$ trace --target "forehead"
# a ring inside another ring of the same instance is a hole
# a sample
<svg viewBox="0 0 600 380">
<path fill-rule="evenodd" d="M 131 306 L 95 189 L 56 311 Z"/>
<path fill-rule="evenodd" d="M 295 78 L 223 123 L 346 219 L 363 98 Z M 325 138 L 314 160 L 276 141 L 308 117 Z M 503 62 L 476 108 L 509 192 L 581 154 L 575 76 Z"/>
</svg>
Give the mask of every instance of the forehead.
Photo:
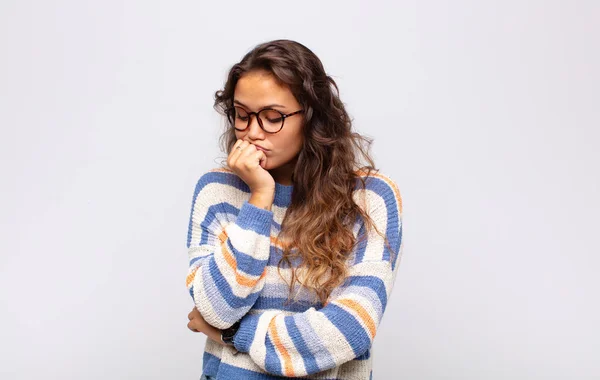
<svg viewBox="0 0 600 380">
<path fill-rule="evenodd" d="M 285 85 L 278 82 L 272 74 L 264 71 L 251 71 L 241 76 L 236 85 L 234 92 L 234 99 L 251 108 L 258 108 L 270 104 L 280 104 L 287 107 L 291 107 L 298 104 L 290 89 Z"/>
</svg>

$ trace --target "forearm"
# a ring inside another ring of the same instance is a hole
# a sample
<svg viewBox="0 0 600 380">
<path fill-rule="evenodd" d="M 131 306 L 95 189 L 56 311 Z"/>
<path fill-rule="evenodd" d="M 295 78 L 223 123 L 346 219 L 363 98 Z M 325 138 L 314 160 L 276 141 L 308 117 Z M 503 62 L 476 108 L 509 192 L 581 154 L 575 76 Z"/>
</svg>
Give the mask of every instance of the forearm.
<svg viewBox="0 0 600 380">
<path fill-rule="evenodd" d="M 326 306 L 319 309 L 312 307 L 305 311 L 289 315 L 279 310 L 268 310 L 245 315 L 234 338 L 234 345 L 239 352 L 248 353 L 255 363 L 268 372 L 279 376 L 294 377 L 301 377 L 330 369 L 362 356 L 370 349 L 387 303 L 394 278 L 394 273 L 389 262 L 365 262 L 355 265 L 350 269 L 348 279 L 344 286 L 336 289 Z"/>
<path fill-rule="evenodd" d="M 263 193 L 253 192 L 248 202 L 254 205 L 259 208 L 266 210 L 271 211 L 274 198 L 274 193 Z"/>
<path fill-rule="evenodd" d="M 191 265 L 187 280 L 187 284 L 196 306 L 208 323 L 218 328 L 226 328 L 246 314 L 258 297 L 264 284 L 270 249 L 270 240 L 269 236 L 273 213 L 249 202 L 242 205 L 235 221 L 225 226 L 222 232 L 203 230 L 203 222 L 196 221 L 192 226 L 194 236 L 200 236 L 199 245 L 194 245 L 189 249 Z M 202 236 L 212 234 L 211 244 L 203 244 L 209 242 L 207 236 L 202 241 Z M 200 216 L 201 220 L 207 219 Z"/>
<path fill-rule="evenodd" d="M 221 338 L 221 330 L 209 325 L 208 324 L 205 330 L 206 331 L 202 331 L 208 338 L 222 345 L 226 345 L 224 344 Z"/>
</svg>

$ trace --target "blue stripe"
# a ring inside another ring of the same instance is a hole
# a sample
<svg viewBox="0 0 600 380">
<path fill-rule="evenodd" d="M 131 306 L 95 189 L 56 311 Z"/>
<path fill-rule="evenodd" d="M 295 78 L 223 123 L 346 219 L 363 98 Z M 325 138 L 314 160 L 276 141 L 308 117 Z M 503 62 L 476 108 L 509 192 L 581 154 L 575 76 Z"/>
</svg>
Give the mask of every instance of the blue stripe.
<svg viewBox="0 0 600 380">
<path fill-rule="evenodd" d="M 219 368 L 218 377 L 219 379 L 246 380 L 280 380 L 283 378 L 280 376 L 270 375 L 257 372 L 234 366 L 230 364 L 225 363 L 221 363 Z"/>
<path fill-rule="evenodd" d="M 265 367 L 266 371 L 271 373 L 283 375 L 279 358 L 276 352 L 273 344 L 267 332 L 266 341 L 265 339 L 266 350 Z"/>
<path fill-rule="evenodd" d="M 380 302 L 382 306 L 382 313 L 385 309 L 387 302 L 387 298 L 386 289 L 384 281 L 380 278 L 376 276 L 351 276 L 346 278 L 343 287 L 354 286 L 359 286 L 371 289 L 376 293 L 379 298 Z"/>
<path fill-rule="evenodd" d="M 371 341 L 370 337 L 358 321 L 353 315 L 342 308 L 332 303 L 321 310 L 323 313 L 331 322 L 344 336 L 354 351 L 355 357 L 362 355 L 371 345 Z M 322 337 L 322 339 L 327 339 L 327 337 Z"/>
<path fill-rule="evenodd" d="M 280 261 L 283 256 L 283 250 L 277 246 L 271 245 L 270 254 L 268 260 L 268 265 L 275 267 L 277 267 Z M 290 262 L 292 267 L 297 267 L 303 260 L 301 256 L 297 256 L 299 257 L 288 258 Z M 287 261 L 281 261 L 280 267 L 283 269 L 290 268 L 290 264 L 287 263 Z"/>
<path fill-rule="evenodd" d="M 236 218 L 235 222 L 241 229 L 254 231 L 258 234 L 268 237 L 270 237 L 271 227 L 274 212 L 260 208 L 246 201 L 244 201 Z"/>
<path fill-rule="evenodd" d="M 254 341 L 255 335 L 260 317 L 261 314 L 247 314 L 240 319 L 240 325 L 238 330 L 234 336 L 234 345 L 237 350 L 245 353 L 249 352 L 251 343 Z"/>
<path fill-rule="evenodd" d="M 402 221 L 400 220 L 399 222 L 398 239 L 396 246 L 396 248 L 394 248 L 394 255 L 391 260 L 392 265 L 392 269 L 393 271 L 398 262 L 398 259 L 400 252 L 399 252 L 402 240 Z M 393 243 L 391 247 L 394 247 Z"/>
<path fill-rule="evenodd" d="M 315 373 L 321 371 L 314 357 L 303 339 L 301 334 L 296 325 L 295 322 L 294 316 L 285 316 L 284 319 L 288 334 L 290 336 L 293 343 L 296 349 L 303 359 L 306 371 L 310 374 Z"/>
<path fill-rule="evenodd" d="M 250 275 L 255 276 L 260 276 L 263 272 L 268 262 L 268 259 L 257 259 L 243 252 L 238 250 L 232 245 L 231 240 L 229 237 L 226 241 L 227 246 L 235 258 L 237 264 L 237 268 Z"/>
<path fill-rule="evenodd" d="M 259 209 L 260 211 L 251 209 L 250 211 L 259 211 L 257 212 L 251 212 L 251 215 L 246 215 L 246 222 L 244 219 L 238 220 L 240 209 L 236 207 L 228 202 L 222 202 L 220 203 L 209 206 L 204 220 L 200 223 L 203 230 L 202 238 L 199 244 L 205 244 L 210 243 L 204 233 L 204 230 L 214 230 L 211 227 L 213 223 L 220 225 L 222 224 L 221 220 L 227 220 L 227 221 L 235 219 L 239 226 L 244 229 L 252 230 L 264 236 L 270 236 L 271 231 L 267 228 L 268 231 L 262 231 L 266 228 L 262 224 L 250 223 L 255 221 L 253 217 L 257 214 L 262 217 L 268 215 L 268 211 Z M 271 225 L 278 233 L 281 229 L 281 224 L 271 219 Z"/>
<path fill-rule="evenodd" d="M 357 242 L 356 253 L 355 259 L 354 260 L 354 264 L 360 263 L 364 259 L 364 255 L 366 250 L 368 240 L 365 236 L 362 240 Z M 363 223 L 360 228 L 358 234 L 357 239 L 361 239 L 361 235 L 365 234 L 366 228 L 364 223 Z"/>
<path fill-rule="evenodd" d="M 402 234 L 401 222 L 397 213 L 398 205 L 394 191 L 394 189 L 386 182 L 383 179 L 374 177 L 368 177 L 365 188 L 376 193 L 383 199 L 386 209 L 387 224 L 385 234 L 388 240 L 392 250 L 392 256 L 386 245 L 384 243 L 384 251 L 382 259 L 386 261 L 390 261 L 394 270 L 395 265 L 396 265 Z"/>
<path fill-rule="evenodd" d="M 305 314 L 299 314 L 294 316 L 296 324 L 305 342 L 310 345 L 311 352 L 315 353 L 316 357 L 315 358 L 318 365 L 322 370 L 330 369 L 336 366 L 336 363 L 325 345 L 323 337 L 319 336 L 310 323 Z"/>
<path fill-rule="evenodd" d="M 212 376 L 216 376 L 219 370 L 219 367 L 221 362 L 220 358 L 205 351 L 203 355 L 202 373 L 206 375 Z"/>
<path fill-rule="evenodd" d="M 211 258 L 213 254 L 210 254 L 206 256 L 201 256 L 192 258 L 189 263 L 189 265 L 190 267 L 200 260 L 206 261 Z M 201 266 L 201 263 L 200 263 L 196 266 Z"/>
<path fill-rule="evenodd" d="M 368 360 L 370 358 L 370 354 L 371 350 L 369 348 L 365 353 L 357 357 L 356 360 Z"/>
<path fill-rule="evenodd" d="M 197 182 L 192 199 L 190 210 L 190 214 L 189 219 L 187 235 L 187 245 L 188 249 L 190 247 L 192 234 L 193 216 L 194 206 L 200 189 L 202 178 L 201 176 L 201 179 Z"/>
<path fill-rule="evenodd" d="M 220 297 L 226 301 L 227 305 L 232 309 L 238 309 L 243 307 L 252 306 L 261 292 L 250 293 L 247 297 L 238 297 L 233 292 L 231 286 L 218 267 L 213 257 L 211 257 L 209 264 L 202 267 L 203 271 L 205 291 L 211 301 L 213 297 L 210 296 L 214 289 L 218 289 Z M 206 278 L 207 274 L 211 277 L 210 285 Z"/>
<path fill-rule="evenodd" d="M 268 295 L 268 293 L 264 292 L 264 287 L 262 293 L 265 296 L 259 296 L 252 308 L 255 310 L 262 310 L 275 309 L 284 311 L 299 312 L 303 312 L 313 307 L 319 310 L 322 306 L 321 302 L 315 303 L 310 301 L 304 300 L 298 300 L 294 301 L 287 298 L 281 297 L 273 297 Z"/>
<path fill-rule="evenodd" d="M 201 224 L 203 231 L 201 242 L 201 244 L 205 244 L 208 242 L 208 238 L 205 234 L 206 230 L 211 230 L 211 225 L 216 222 L 216 224 L 221 224 L 218 218 L 218 214 L 223 214 L 235 216 L 235 223 L 241 228 L 247 230 L 251 230 L 261 235 L 269 237 L 270 235 L 270 225 L 266 225 L 264 222 L 264 218 L 272 212 L 270 211 L 264 210 L 250 204 L 243 204 L 242 207 L 247 212 L 241 217 L 239 217 L 241 209 L 239 209 L 228 202 L 221 202 L 208 207 L 206 216 L 205 217 Z"/>
</svg>

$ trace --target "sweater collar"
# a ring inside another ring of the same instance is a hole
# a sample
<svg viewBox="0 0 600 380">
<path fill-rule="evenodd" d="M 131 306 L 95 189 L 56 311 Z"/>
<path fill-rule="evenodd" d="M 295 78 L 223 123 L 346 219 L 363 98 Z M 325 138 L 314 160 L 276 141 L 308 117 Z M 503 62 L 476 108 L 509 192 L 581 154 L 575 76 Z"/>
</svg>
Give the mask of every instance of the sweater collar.
<svg viewBox="0 0 600 380">
<path fill-rule="evenodd" d="M 275 182 L 275 191 L 274 204 L 280 207 L 286 207 L 291 204 L 291 200 L 293 189 L 293 185 L 285 185 Z"/>
</svg>

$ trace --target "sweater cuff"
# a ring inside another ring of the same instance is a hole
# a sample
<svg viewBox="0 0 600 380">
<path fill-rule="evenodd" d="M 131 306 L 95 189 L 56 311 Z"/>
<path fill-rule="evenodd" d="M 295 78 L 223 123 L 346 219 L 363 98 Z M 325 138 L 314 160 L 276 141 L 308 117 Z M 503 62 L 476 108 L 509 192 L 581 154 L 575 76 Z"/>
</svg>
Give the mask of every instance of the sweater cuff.
<svg viewBox="0 0 600 380">
<path fill-rule="evenodd" d="M 255 334 L 259 319 L 260 314 L 247 314 L 240 320 L 240 325 L 238 329 L 233 338 L 234 347 L 240 352 L 248 353 Z"/>
<path fill-rule="evenodd" d="M 265 236 L 270 236 L 271 226 L 273 218 L 273 212 L 270 210 L 266 210 L 258 207 L 246 201 L 242 205 L 237 216 L 236 223 L 241 228 L 254 231 Z"/>
</svg>

